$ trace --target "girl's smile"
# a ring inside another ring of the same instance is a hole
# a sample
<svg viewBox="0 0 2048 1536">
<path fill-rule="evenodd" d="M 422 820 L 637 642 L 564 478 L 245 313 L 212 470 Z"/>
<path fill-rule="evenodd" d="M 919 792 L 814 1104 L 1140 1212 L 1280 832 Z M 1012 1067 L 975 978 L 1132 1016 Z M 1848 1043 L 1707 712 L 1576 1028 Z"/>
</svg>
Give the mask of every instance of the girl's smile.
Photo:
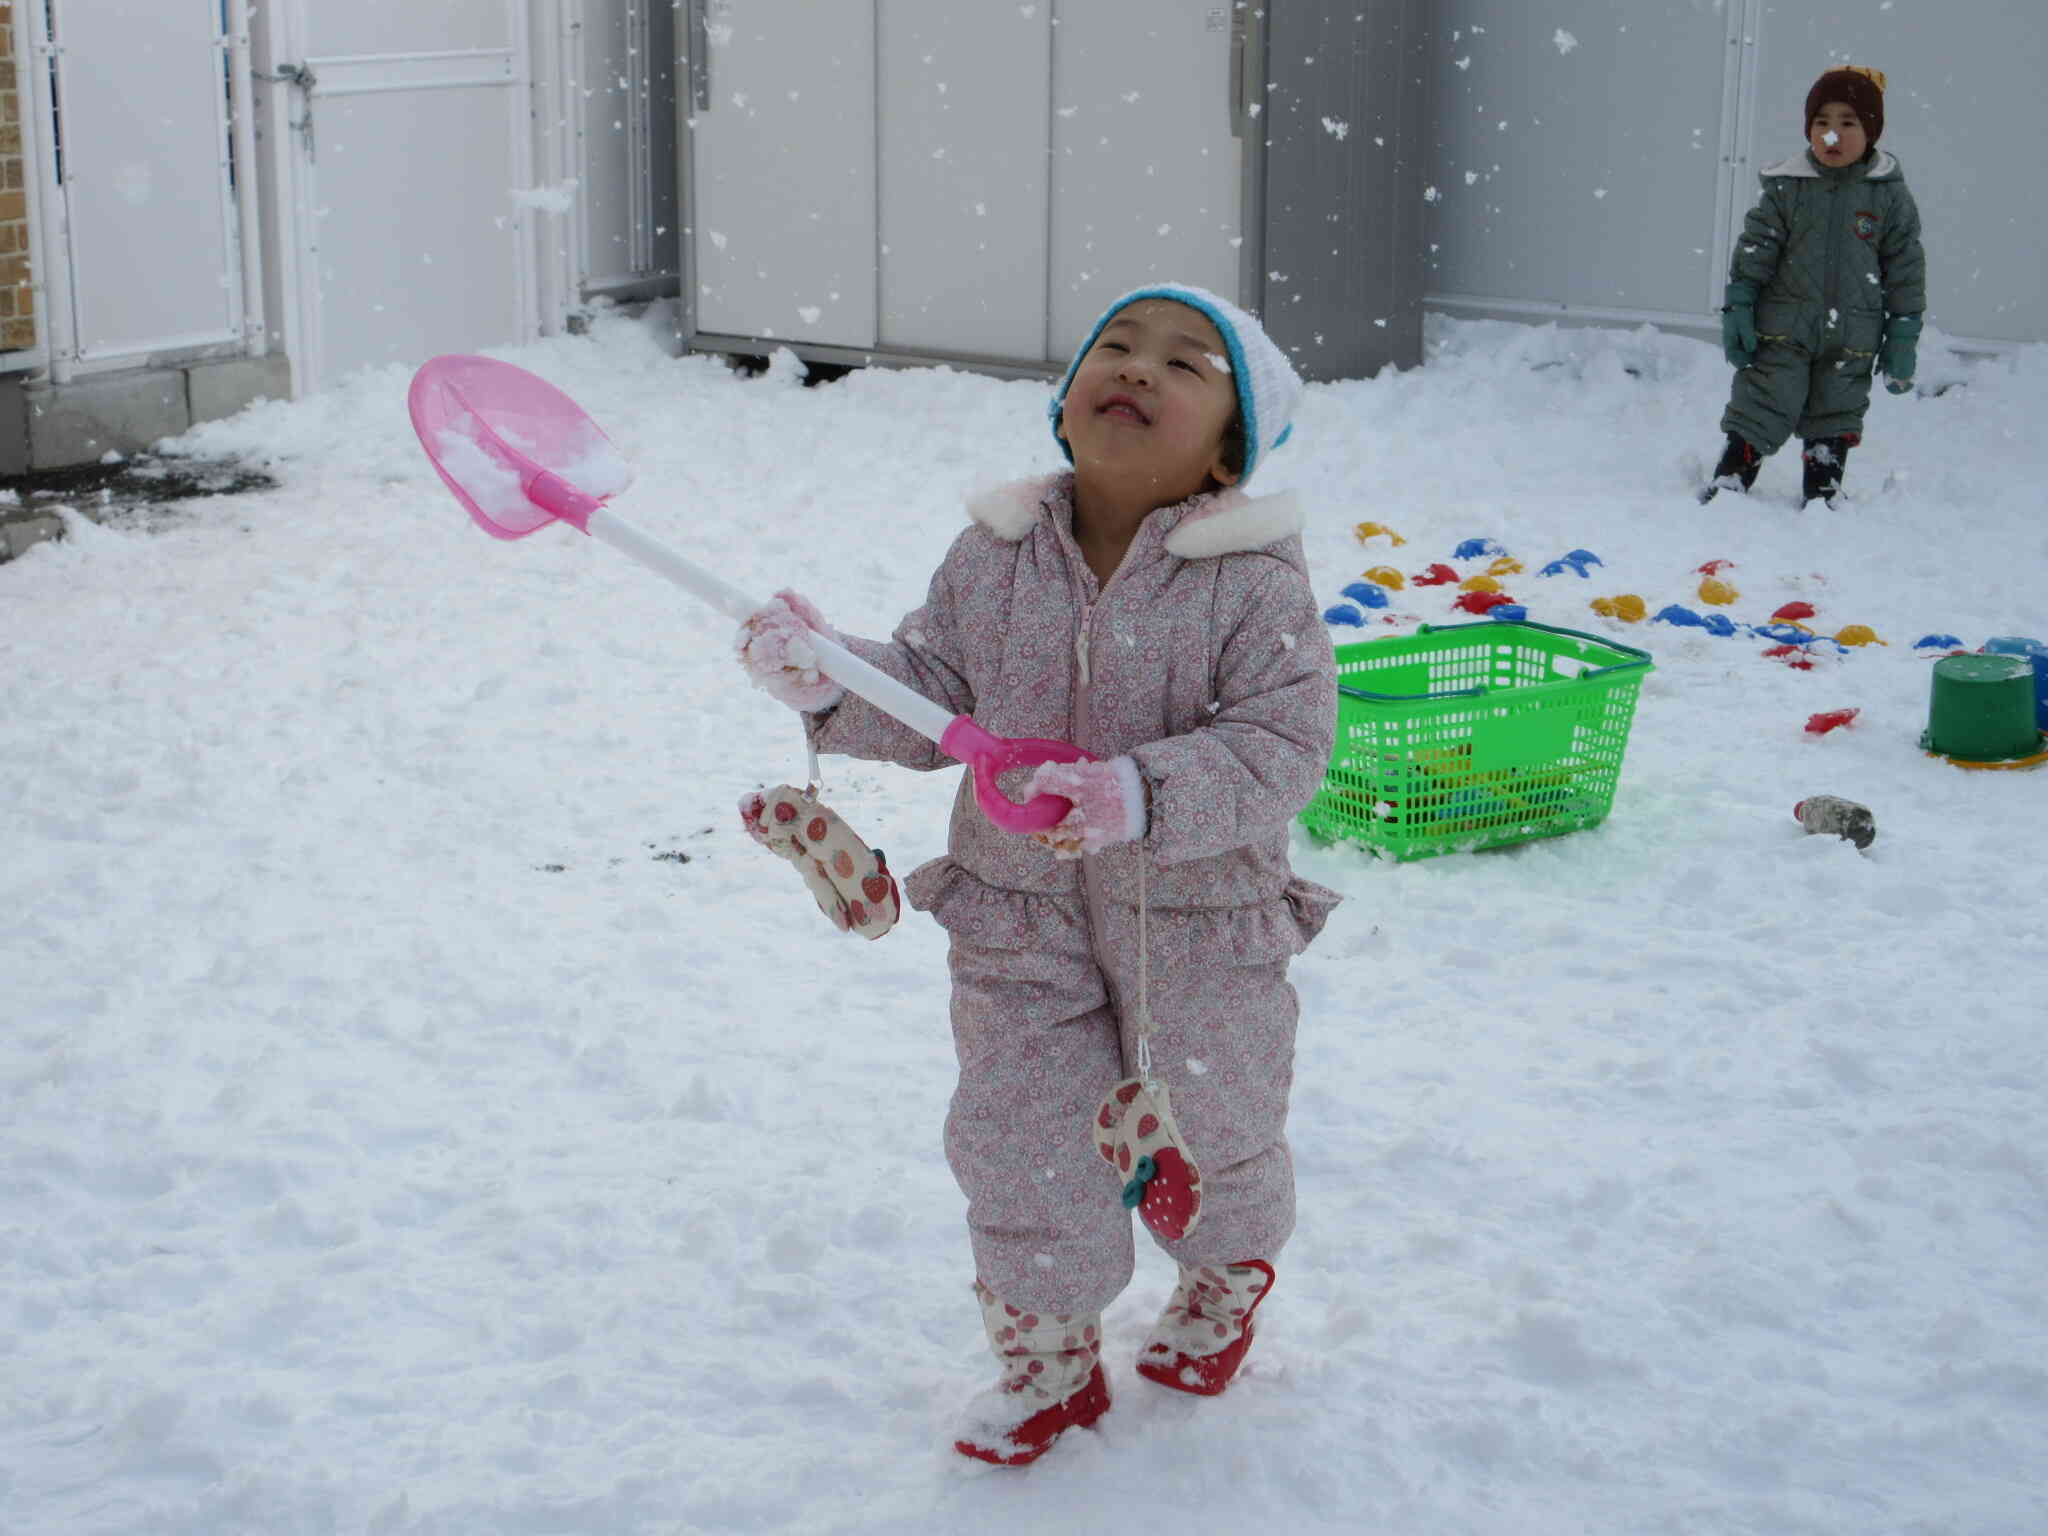
<svg viewBox="0 0 2048 1536">
<path fill-rule="evenodd" d="M 1138 404 L 1127 395 L 1120 393 L 1109 396 L 1097 409 L 1097 414 L 1149 426 L 1151 422 L 1149 417 Z"/>
</svg>

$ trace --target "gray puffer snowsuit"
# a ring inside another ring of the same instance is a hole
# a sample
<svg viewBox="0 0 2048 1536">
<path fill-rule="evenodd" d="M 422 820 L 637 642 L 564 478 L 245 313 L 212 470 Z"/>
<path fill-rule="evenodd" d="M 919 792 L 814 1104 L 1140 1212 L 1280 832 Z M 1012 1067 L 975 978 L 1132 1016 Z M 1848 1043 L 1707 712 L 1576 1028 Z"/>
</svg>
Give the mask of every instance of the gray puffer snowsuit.
<svg viewBox="0 0 2048 1536">
<path fill-rule="evenodd" d="M 988 822 L 964 776 L 952 813 L 948 854 L 913 871 L 905 893 L 949 931 L 953 1032 L 961 1072 L 946 1126 L 947 1157 L 964 1192 L 979 1279 L 1009 1303 L 1059 1312 L 1097 1311 L 1125 1287 L 1134 1266 L 1130 1213 L 1121 1206 L 1119 1177 L 1095 1154 L 1091 1118 L 1114 1083 L 1135 1071 L 1139 860 L 1146 861 L 1152 1058 L 1203 1178 L 1204 1210 L 1196 1230 L 1166 1250 L 1191 1265 L 1273 1258 L 1293 1229 L 1293 1171 L 1284 1133 L 1298 1008 L 1286 967 L 1323 926 L 1337 895 L 1292 875 L 1287 852 L 1290 821 L 1320 785 L 1334 740 L 1334 660 L 1306 573 L 1294 498 L 1225 491 L 1151 513 L 1109 583 L 1100 587 L 1072 537 L 1072 475 L 1010 486 L 979 500 L 917 608 L 886 643 L 845 638 L 849 650 L 998 736 L 1067 739 L 1102 759 L 1130 753 L 1150 791 L 1150 825 L 1145 838 L 1072 862 Z M 808 717 L 816 749 L 929 770 L 955 766 L 926 738 L 850 694 L 831 713 Z"/>
<path fill-rule="evenodd" d="M 1775 452 L 1795 431 L 1806 441 L 1860 433 L 1869 401 L 1873 369 L 1889 316 L 1918 316 L 1925 309 L 1925 262 L 1918 211 L 1895 156 L 1877 149 L 1853 166 L 1823 167 L 1808 151 L 1762 171 L 1760 199 L 1748 214 L 1730 264 L 1730 281 L 1755 288 L 1758 344 L 1753 366 L 1738 369 L 1722 428 L 1747 440 L 1764 455 Z"/>
</svg>

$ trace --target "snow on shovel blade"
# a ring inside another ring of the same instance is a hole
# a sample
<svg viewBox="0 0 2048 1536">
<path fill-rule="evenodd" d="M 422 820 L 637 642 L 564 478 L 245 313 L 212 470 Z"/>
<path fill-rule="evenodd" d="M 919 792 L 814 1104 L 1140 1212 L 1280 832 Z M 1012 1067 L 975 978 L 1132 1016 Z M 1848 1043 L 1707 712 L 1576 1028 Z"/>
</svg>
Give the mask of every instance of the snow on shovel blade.
<svg viewBox="0 0 2048 1536">
<path fill-rule="evenodd" d="M 535 375 L 513 365 L 477 356 L 444 354 L 419 368 L 407 398 L 416 435 L 443 481 L 479 526 L 496 537 L 516 540 L 560 518 L 583 528 L 591 511 L 630 485 L 633 471 L 594 422 L 568 396 Z"/>
</svg>

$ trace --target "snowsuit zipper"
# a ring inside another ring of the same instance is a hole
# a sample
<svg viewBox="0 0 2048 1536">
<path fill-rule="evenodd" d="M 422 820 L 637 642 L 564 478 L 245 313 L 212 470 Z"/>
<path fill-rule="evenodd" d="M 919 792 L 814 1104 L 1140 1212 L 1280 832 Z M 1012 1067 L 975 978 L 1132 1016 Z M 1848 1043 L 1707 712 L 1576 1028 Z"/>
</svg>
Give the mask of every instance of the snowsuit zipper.
<svg viewBox="0 0 2048 1536">
<path fill-rule="evenodd" d="M 1842 184 L 1831 180 L 1828 187 L 1828 234 L 1824 269 L 1825 273 L 1823 305 L 1828 335 L 1824 345 L 1833 344 L 1841 335 L 1838 262 L 1842 223 L 1839 211 L 1839 200 Z"/>
<path fill-rule="evenodd" d="M 1091 576 L 1076 548 L 1068 550 L 1069 571 L 1081 600 L 1075 640 L 1076 685 L 1073 692 L 1072 731 L 1076 745 L 1086 741 L 1092 732 L 1092 631 L 1096 613 L 1130 559 L 1132 551 L 1127 549 L 1117 568 L 1090 600 L 1087 587 Z M 1090 940 L 1090 948 L 1110 993 L 1118 1024 L 1119 1058 L 1124 1057 L 1125 1002 L 1116 985 L 1117 974 L 1105 921 L 1107 904 L 1096 856 L 1085 854 L 1081 860 L 1082 906 Z M 1146 536 L 1142 527 L 1132 543 Z M 1136 857 L 1145 857 L 1142 847 L 1137 847 Z"/>
</svg>

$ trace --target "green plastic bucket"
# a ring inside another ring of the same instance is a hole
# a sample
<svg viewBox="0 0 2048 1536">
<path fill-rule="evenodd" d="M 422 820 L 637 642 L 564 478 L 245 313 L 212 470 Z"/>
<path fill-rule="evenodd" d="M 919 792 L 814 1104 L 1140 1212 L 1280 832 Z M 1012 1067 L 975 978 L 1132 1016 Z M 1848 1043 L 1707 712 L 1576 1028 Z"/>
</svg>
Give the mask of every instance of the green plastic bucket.
<svg viewBox="0 0 2048 1536">
<path fill-rule="evenodd" d="M 1932 675 L 1928 723 L 1920 744 L 1927 751 L 1964 762 L 1994 762 L 2028 756 L 2041 750 L 2040 733 L 2035 721 L 2033 667 L 2026 656 L 1972 653 L 1945 657 L 1935 664 Z"/>
</svg>

